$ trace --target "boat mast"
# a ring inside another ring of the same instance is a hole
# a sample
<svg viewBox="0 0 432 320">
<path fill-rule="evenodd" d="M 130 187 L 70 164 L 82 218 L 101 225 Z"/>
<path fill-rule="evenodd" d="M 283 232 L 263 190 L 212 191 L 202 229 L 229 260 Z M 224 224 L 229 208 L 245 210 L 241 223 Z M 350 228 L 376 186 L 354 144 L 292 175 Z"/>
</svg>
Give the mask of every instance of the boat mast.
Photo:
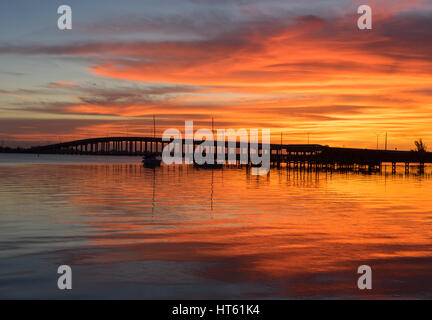
<svg viewBox="0 0 432 320">
<path fill-rule="evenodd" d="M 153 115 L 153 128 L 154 138 L 156 138 L 156 124 L 155 115 Z"/>
<path fill-rule="evenodd" d="M 215 143 L 214 128 L 214 118 L 212 115 L 212 129 L 213 141 L 213 145 L 212 149 L 211 149 L 213 153 L 213 157 L 215 157 Z"/>
</svg>

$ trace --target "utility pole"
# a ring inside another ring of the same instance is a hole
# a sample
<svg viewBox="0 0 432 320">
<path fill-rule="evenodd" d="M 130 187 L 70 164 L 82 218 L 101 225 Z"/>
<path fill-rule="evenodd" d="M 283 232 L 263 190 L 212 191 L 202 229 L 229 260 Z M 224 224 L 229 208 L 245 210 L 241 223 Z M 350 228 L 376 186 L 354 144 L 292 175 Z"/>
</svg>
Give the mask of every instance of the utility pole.
<svg viewBox="0 0 432 320">
<path fill-rule="evenodd" d="M 388 135 L 386 131 L 385 144 L 385 151 L 387 151 L 387 141 Z"/>
</svg>

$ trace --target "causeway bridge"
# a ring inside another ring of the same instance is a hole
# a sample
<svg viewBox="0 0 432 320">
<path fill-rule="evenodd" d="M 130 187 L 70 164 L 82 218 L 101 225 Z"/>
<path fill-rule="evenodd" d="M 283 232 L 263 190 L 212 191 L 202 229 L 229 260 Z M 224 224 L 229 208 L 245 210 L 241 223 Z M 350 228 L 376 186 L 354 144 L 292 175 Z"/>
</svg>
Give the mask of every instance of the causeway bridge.
<svg viewBox="0 0 432 320">
<path fill-rule="evenodd" d="M 421 167 L 428 163 L 432 163 L 432 152 L 400 151 L 377 150 L 371 149 L 337 148 L 314 144 L 297 145 L 289 144 L 270 144 L 271 165 L 280 166 L 289 166 L 303 168 L 338 168 L 343 169 L 364 168 L 370 170 L 380 170 L 382 163 L 391 163 L 395 171 L 397 163 L 405 164 L 405 169 L 409 170 L 410 164 L 417 164 Z M 69 154 L 92 155 L 114 155 L 141 156 L 151 153 L 161 154 L 163 148 L 171 141 L 164 141 L 160 138 L 154 137 L 104 137 L 79 140 L 29 148 L 24 152 L 42 154 Z M 241 146 L 238 140 L 236 146 L 236 159 L 240 160 L 241 153 L 250 152 Z M 193 144 L 196 149 L 203 141 L 194 140 Z M 225 155 L 228 160 L 228 142 L 226 142 Z M 185 141 L 183 138 L 181 149 L 184 155 Z M 262 145 L 258 145 L 258 153 L 262 155 Z M 176 147 L 180 148 L 179 143 Z"/>
</svg>

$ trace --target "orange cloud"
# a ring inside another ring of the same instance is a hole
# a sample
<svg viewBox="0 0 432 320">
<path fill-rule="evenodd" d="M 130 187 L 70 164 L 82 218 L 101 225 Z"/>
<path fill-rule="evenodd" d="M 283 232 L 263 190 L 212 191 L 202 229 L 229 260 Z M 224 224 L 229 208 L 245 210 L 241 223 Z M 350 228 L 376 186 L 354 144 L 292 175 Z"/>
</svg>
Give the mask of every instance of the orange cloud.
<svg viewBox="0 0 432 320">
<path fill-rule="evenodd" d="M 413 14 L 398 15 L 400 11 L 414 8 L 423 2 L 392 1 L 378 7 L 373 31 L 358 31 L 356 24 L 357 14 L 339 16 L 333 19 L 314 16 L 301 16 L 292 21 L 270 20 L 233 26 L 232 30 L 200 40 L 180 41 L 165 41 L 85 43 L 61 46 L 22 48 L 14 47 L 0 48 L 0 52 L 6 53 L 63 55 L 77 57 L 91 63 L 90 72 L 99 77 L 142 84 L 155 83 L 181 87 L 181 89 L 140 93 L 141 89 L 121 91 L 91 90 L 69 86 L 77 101 L 50 104 L 40 110 L 60 113 L 86 115 L 112 115 L 118 117 L 146 117 L 153 114 L 158 114 L 161 129 L 185 120 L 200 119 L 202 125 L 207 125 L 203 119 L 215 116 L 219 126 L 242 127 L 269 127 L 274 129 L 274 138 L 278 140 L 281 131 L 286 133 L 286 142 L 304 142 L 308 132 L 316 143 L 374 148 L 377 136 L 389 132 L 391 148 L 410 148 L 413 139 L 420 136 L 432 141 L 430 93 L 432 89 L 432 44 L 429 40 L 432 35 L 432 20 L 426 15 Z M 68 88 L 63 81 L 50 86 Z M 384 15 L 383 7 L 389 8 Z"/>
</svg>

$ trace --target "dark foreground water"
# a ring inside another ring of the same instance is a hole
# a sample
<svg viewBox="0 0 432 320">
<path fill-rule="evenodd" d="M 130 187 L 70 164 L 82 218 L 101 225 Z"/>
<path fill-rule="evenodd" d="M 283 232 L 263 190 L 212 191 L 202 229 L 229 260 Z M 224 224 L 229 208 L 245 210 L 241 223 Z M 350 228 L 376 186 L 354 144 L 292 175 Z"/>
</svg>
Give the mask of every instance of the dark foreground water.
<svg viewBox="0 0 432 320">
<path fill-rule="evenodd" d="M 0 298 L 131 298 L 144 299 L 177 298 L 188 299 L 219 298 L 230 299 L 283 298 L 432 298 L 432 179 L 430 167 L 420 176 L 414 167 L 407 176 L 401 166 L 397 175 L 392 175 L 390 167 L 382 174 L 340 173 L 302 173 L 286 170 L 272 170 L 268 176 L 252 176 L 245 169 L 199 170 L 189 166 L 163 166 L 154 170 L 143 168 L 138 158 L 63 156 L 0 155 Z M 361 292 L 357 287 L 357 267 L 364 264 L 371 265 L 373 272 L 373 290 Z M 57 267 L 64 264 L 71 265 L 73 273 L 73 289 L 68 291 L 57 290 Z"/>
</svg>

